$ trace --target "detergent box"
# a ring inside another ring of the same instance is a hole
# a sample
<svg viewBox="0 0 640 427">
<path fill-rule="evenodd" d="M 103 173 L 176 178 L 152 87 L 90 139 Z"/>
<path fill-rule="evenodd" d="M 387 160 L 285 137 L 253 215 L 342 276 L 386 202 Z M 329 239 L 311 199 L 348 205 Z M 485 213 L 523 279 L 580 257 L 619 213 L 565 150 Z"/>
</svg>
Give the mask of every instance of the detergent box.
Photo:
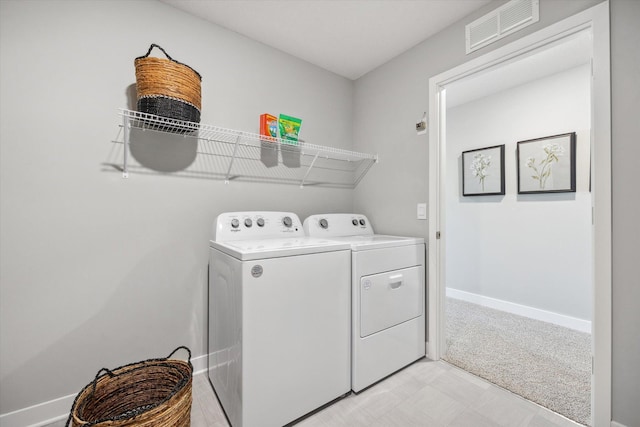
<svg viewBox="0 0 640 427">
<path fill-rule="evenodd" d="M 268 138 L 261 138 L 261 140 L 270 142 L 274 142 L 277 138 L 278 126 L 278 118 L 272 115 L 265 113 L 260 116 L 260 135 Z"/>
<path fill-rule="evenodd" d="M 300 129 L 302 120 L 291 116 L 280 114 L 278 120 L 280 133 L 280 137 L 283 143 L 294 145 L 298 145 L 298 136 Z"/>
</svg>

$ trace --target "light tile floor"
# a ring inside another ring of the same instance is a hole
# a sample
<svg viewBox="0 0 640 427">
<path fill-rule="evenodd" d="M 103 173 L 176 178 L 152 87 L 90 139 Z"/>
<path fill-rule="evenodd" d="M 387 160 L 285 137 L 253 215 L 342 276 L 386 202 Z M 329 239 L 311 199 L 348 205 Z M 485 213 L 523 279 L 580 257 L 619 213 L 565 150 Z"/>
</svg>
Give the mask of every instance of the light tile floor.
<svg viewBox="0 0 640 427">
<path fill-rule="evenodd" d="M 418 427 L 577 427 L 576 423 L 444 362 L 435 362 L 423 359 L 359 394 L 352 394 L 300 421 L 296 427 Z M 191 427 L 229 427 L 226 419 L 204 373 L 194 377 Z M 51 424 L 47 427 L 64 427 L 65 420 Z"/>
</svg>

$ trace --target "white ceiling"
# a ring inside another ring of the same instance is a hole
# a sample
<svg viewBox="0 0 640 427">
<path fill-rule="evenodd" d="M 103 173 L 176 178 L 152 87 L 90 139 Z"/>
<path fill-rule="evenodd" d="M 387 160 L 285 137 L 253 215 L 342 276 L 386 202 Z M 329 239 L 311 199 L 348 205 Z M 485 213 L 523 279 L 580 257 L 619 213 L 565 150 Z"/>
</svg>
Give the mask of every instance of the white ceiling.
<svg viewBox="0 0 640 427">
<path fill-rule="evenodd" d="M 350 79 L 356 79 L 379 66 L 490 2 L 492 0 L 159 0 L 184 11 L 288 53 L 318 66 Z"/>
<path fill-rule="evenodd" d="M 589 64 L 592 57 L 592 46 L 591 31 L 587 29 L 566 37 L 555 42 L 541 47 L 531 52 L 506 63 L 502 63 L 483 71 L 446 85 L 447 108 L 451 108 L 530 82 L 582 65 Z"/>
</svg>

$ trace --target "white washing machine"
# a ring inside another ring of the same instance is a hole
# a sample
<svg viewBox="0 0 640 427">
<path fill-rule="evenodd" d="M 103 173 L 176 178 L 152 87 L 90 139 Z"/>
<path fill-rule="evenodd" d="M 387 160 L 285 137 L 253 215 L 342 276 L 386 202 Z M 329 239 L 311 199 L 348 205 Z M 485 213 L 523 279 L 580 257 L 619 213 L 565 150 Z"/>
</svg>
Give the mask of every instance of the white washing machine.
<svg viewBox="0 0 640 427">
<path fill-rule="evenodd" d="M 306 218 L 303 225 L 308 236 L 330 239 L 349 243 L 352 251 L 352 344 L 351 389 L 358 392 L 425 356 L 425 246 L 423 238 L 392 236 L 375 234 L 366 216 L 354 214 L 319 214 Z"/>
<path fill-rule="evenodd" d="M 350 392 L 350 248 L 347 243 L 330 241 L 326 239 L 305 237 L 301 221 L 295 214 L 286 212 L 237 212 L 218 215 L 213 238 L 210 243 L 208 308 L 208 373 L 209 379 L 232 427 L 259 427 L 282 426 Z"/>
</svg>

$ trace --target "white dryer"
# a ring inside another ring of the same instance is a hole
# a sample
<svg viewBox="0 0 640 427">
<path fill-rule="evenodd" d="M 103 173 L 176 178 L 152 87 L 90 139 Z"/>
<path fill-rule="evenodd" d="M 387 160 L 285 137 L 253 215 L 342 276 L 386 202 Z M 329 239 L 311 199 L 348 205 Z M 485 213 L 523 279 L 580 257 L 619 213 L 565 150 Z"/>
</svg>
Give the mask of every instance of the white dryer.
<svg viewBox="0 0 640 427">
<path fill-rule="evenodd" d="M 366 216 L 355 214 L 319 214 L 306 218 L 303 225 L 305 233 L 309 236 L 349 243 L 352 251 L 352 344 L 351 389 L 358 392 L 425 356 L 425 246 L 423 238 L 392 236 L 375 234 Z"/>
<path fill-rule="evenodd" d="M 210 243 L 208 301 L 208 377 L 232 427 L 259 427 L 282 426 L 350 392 L 350 251 L 348 243 L 305 237 L 301 221 L 295 214 L 286 212 L 234 212 L 217 216 L 213 238 Z"/>
</svg>

